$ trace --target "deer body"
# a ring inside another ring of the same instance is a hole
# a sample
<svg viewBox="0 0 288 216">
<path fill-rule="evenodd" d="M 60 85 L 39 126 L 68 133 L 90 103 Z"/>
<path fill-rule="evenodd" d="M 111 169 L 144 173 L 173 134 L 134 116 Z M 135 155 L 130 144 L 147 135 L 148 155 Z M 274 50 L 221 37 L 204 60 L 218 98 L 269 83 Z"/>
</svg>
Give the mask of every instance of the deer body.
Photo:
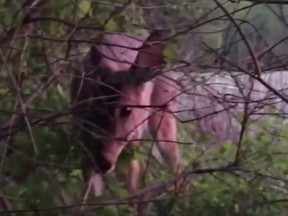
<svg viewBox="0 0 288 216">
<path fill-rule="evenodd" d="M 145 131 L 150 131 L 152 135 L 156 138 L 156 143 L 161 154 L 166 161 L 173 172 L 177 172 L 178 169 L 182 167 L 182 161 L 176 138 L 176 120 L 172 113 L 178 109 L 177 95 L 180 93 L 180 88 L 173 81 L 173 72 L 165 73 L 164 76 L 157 76 L 153 74 L 152 68 L 162 66 L 164 62 L 163 52 L 164 46 L 160 41 L 160 36 L 156 33 L 149 36 L 146 40 L 119 33 L 115 33 L 104 36 L 103 40 L 104 44 L 92 46 L 90 51 L 83 61 L 83 70 L 76 70 L 73 78 L 71 91 L 72 109 L 73 116 L 77 119 L 81 121 L 83 130 L 83 137 L 88 139 L 85 145 L 89 151 L 90 155 L 85 164 L 92 174 L 89 180 L 94 189 L 94 195 L 100 195 L 99 189 L 95 185 L 100 185 L 99 175 L 112 171 L 114 169 L 120 154 L 124 148 L 136 148 L 140 142 L 139 140 L 143 137 Z M 130 175 L 128 180 L 130 193 L 136 193 L 141 172 L 141 166 L 138 161 L 132 160 L 130 166 Z M 156 43 L 148 45 L 151 42 Z"/>
</svg>

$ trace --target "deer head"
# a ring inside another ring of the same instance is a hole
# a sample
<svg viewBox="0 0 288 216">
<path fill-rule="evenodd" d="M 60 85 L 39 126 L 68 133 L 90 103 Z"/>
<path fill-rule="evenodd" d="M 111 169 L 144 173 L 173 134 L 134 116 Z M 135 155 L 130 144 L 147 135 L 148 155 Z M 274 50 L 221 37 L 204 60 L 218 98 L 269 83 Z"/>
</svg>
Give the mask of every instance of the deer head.
<svg viewBox="0 0 288 216">
<path fill-rule="evenodd" d="M 113 44 L 117 46 L 122 45 L 128 47 L 113 47 L 106 45 L 98 45 L 92 46 L 89 53 L 84 61 L 84 72 L 77 70 L 72 82 L 72 99 L 75 103 L 72 108 L 73 115 L 79 118 L 82 122 L 86 147 L 90 151 L 89 167 L 94 169 L 95 172 L 105 173 L 113 169 L 121 152 L 127 144 L 135 142 L 141 138 L 145 128 L 146 128 L 149 115 L 149 108 L 153 84 L 152 79 L 158 75 L 161 68 L 165 62 L 163 54 L 164 45 L 161 41 L 161 34 L 158 32 L 154 32 L 143 42 L 137 40 L 120 34 L 115 37 L 107 37 L 106 42 Z"/>
</svg>

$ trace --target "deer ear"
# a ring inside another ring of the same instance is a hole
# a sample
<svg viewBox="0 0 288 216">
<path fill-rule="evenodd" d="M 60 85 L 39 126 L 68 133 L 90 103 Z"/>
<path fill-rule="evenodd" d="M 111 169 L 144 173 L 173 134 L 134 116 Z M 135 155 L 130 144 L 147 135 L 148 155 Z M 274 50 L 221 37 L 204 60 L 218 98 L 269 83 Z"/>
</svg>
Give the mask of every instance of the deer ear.
<svg viewBox="0 0 288 216">
<path fill-rule="evenodd" d="M 114 73 L 112 77 L 111 75 L 107 81 L 107 82 L 112 83 L 129 83 L 135 85 L 140 85 L 152 79 L 158 75 L 165 63 L 164 54 L 164 50 L 165 46 L 162 40 L 162 34 L 158 31 L 154 31 L 144 42 L 142 46 L 139 49 L 135 62 L 132 66 L 129 71 L 124 71 L 120 73 Z M 152 70 L 155 68 L 158 70 Z"/>
<path fill-rule="evenodd" d="M 161 42 L 162 37 L 163 37 L 160 31 L 155 31 L 151 33 L 151 34 L 144 42 L 142 46 L 140 48 L 138 54 L 136 58 L 134 67 L 148 68 L 155 67 L 159 67 L 165 64 L 164 54 L 164 50 L 165 46 L 163 42 L 162 40 Z"/>
<path fill-rule="evenodd" d="M 89 63 L 93 65 L 97 65 L 100 64 L 100 63 L 102 59 L 101 53 L 98 50 L 97 46 L 93 45 L 94 46 L 91 46 L 89 53 Z"/>
<path fill-rule="evenodd" d="M 88 76 L 94 74 L 97 70 L 99 73 L 99 66 L 102 60 L 102 56 L 98 49 L 95 45 L 92 45 L 89 52 L 87 54 L 83 60 L 82 65 L 83 63 L 83 68 L 85 72 L 85 76 Z"/>
</svg>

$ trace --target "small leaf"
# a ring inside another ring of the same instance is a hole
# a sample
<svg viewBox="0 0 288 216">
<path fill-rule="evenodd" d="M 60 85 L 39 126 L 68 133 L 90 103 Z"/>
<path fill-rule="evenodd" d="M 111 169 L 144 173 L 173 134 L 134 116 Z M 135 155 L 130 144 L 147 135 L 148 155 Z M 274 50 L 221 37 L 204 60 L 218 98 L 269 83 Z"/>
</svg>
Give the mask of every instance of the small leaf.
<svg viewBox="0 0 288 216">
<path fill-rule="evenodd" d="M 4 15 L 2 18 L 2 23 L 7 26 L 12 25 L 13 21 L 13 16 L 11 15 Z"/>
<path fill-rule="evenodd" d="M 109 206 L 109 208 L 107 208 L 103 211 L 101 215 L 110 216 L 114 216 L 118 215 L 117 212 L 118 212 L 116 207 L 114 206 Z"/>
<path fill-rule="evenodd" d="M 61 85 L 58 84 L 57 87 L 58 92 L 61 96 L 61 97 L 65 98 L 65 94 Z"/>
<path fill-rule="evenodd" d="M 169 59 L 173 59 L 177 58 L 177 51 L 176 47 L 170 47 L 166 49 L 165 49 L 164 54 L 168 59 L 169 62 Z"/>
<path fill-rule="evenodd" d="M 47 181 L 41 181 L 40 184 L 43 189 L 46 190 L 48 189 L 49 185 Z"/>
<path fill-rule="evenodd" d="M 91 16 L 92 14 L 91 6 L 91 2 L 87 0 L 82 0 L 79 4 L 79 8 L 81 12 L 80 12 L 79 16 L 82 17 L 86 15 L 87 15 Z"/>
<path fill-rule="evenodd" d="M 108 20 L 110 21 L 105 25 L 105 30 L 110 31 L 112 31 L 117 30 L 118 26 L 116 22 L 112 19 Z"/>
<path fill-rule="evenodd" d="M 83 180 L 82 171 L 80 169 L 76 169 L 74 170 L 70 173 L 70 177 L 75 177 L 75 178 Z"/>
</svg>

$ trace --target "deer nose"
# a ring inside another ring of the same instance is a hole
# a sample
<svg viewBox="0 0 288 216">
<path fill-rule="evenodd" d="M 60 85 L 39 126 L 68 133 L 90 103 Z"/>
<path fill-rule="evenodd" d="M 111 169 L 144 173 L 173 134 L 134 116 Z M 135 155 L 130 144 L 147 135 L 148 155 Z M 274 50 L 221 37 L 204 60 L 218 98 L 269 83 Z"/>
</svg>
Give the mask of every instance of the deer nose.
<svg viewBox="0 0 288 216">
<path fill-rule="evenodd" d="M 108 172 L 113 166 L 113 165 L 106 157 L 101 154 L 96 157 L 96 170 L 94 170 L 98 173 L 100 173 L 104 174 Z"/>
</svg>

